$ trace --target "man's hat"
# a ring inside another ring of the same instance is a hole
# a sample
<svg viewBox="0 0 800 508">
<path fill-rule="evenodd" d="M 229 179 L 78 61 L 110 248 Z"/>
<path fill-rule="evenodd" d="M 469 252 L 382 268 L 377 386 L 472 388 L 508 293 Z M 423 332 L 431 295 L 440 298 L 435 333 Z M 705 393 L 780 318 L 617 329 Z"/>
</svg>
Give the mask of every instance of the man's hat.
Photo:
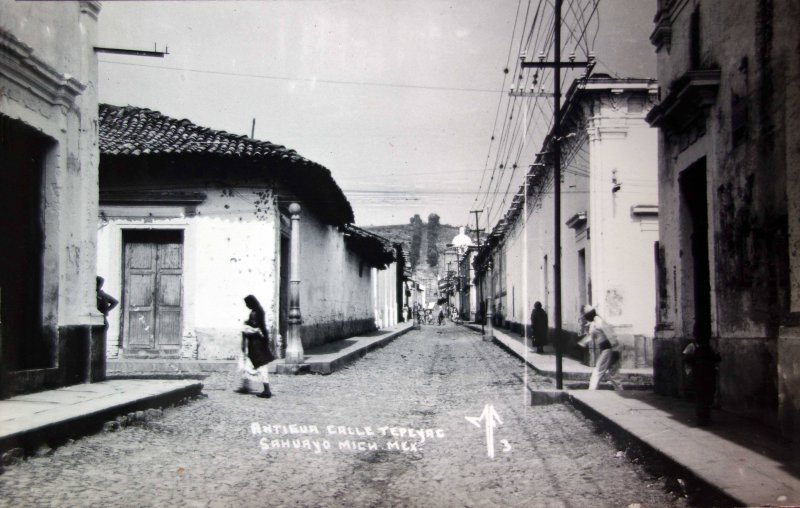
<svg viewBox="0 0 800 508">
<path fill-rule="evenodd" d="M 584 305 L 582 310 L 584 315 L 588 314 L 596 310 L 595 309 L 592 305 L 587 304 L 585 305 Z"/>
</svg>

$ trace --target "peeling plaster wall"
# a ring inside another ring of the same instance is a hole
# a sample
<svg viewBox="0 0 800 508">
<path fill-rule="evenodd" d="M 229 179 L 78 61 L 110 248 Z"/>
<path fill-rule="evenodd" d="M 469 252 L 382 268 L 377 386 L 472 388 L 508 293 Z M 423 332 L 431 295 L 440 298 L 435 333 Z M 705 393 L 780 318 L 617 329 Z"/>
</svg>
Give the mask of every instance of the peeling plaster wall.
<svg viewBox="0 0 800 508">
<path fill-rule="evenodd" d="M 279 272 L 279 248 L 276 211 L 273 201 L 256 213 L 256 202 L 263 196 L 264 188 L 234 187 L 224 189 L 212 188 L 185 188 L 180 190 L 206 192 L 208 198 L 196 208 L 196 214 L 187 214 L 184 207 L 170 206 L 102 206 L 98 235 L 98 272 L 106 278 L 105 290 L 123 302 L 123 230 L 148 228 L 183 231 L 182 346 L 180 356 L 191 359 L 234 359 L 241 348 L 241 327 L 249 313 L 242 300 L 249 294 L 255 295 L 265 310 L 270 334 L 277 338 L 278 308 L 277 279 Z M 107 349 L 109 358 L 119 357 L 123 346 L 122 323 L 123 304 L 110 313 Z"/>
<path fill-rule="evenodd" d="M 36 3 L 20 2 L 1 2 L 0 7 L 0 30 L 7 32 L 22 44 L 31 48 L 33 57 L 26 65 L 58 74 L 62 79 L 73 78 L 77 91 L 82 89 L 73 100 L 49 95 L 65 92 L 38 86 L 33 82 L 28 83 L 23 75 L 0 76 L 0 114 L 29 125 L 52 140 L 45 165 L 44 196 L 45 247 L 44 260 L 44 322 L 49 327 L 97 324 L 99 318 L 95 306 L 94 281 L 95 252 L 94 223 L 97 212 L 97 61 L 94 52 L 98 7 L 94 2 L 69 2 L 48 4 L 46 8 Z M 2 55 L 14 70 L 24 67 L 10 56 Z"/>
<path fill-rule="evenodd" d="M 0 121 L 20 122 L 33 129 L 48 139 L 43 171 L 42 206 L 43 237 L 42 272 L 42 333 L 49 348 L 50 368 L 30 373 L 20 373 L 2 381 L 1 393 L 26 392 L 103 378 L 105 369 L 103 359 L 94 358 L 96 329 L 102 329 L 102 317 L 95 309 L 95 233 L 98 202 L 97 197 L 98 160 L 97 145 L 97 61 L 93 48 L 96 43 L 96 25 L 100 7 L 98 2 L 57 2 L 44 5 L 34 2 L 5 2 L 0 3 L 0 116 Z"/>
<path fill-rule="evenodd" d="M 723 408 L 757 418 L 775 426 L 781 398 L 797 398 L 800 384 L 793 358 L 792 332 L 787 332 L 786 381 L 778 378 L 782 358 L 777 342 L 780 326 L 790 311 L 800 310 L 796 291 L 800 274 L 797 251 L 798 211 L 798 119 L 790 112 L 798 111 L 798 53 L 800 42 L 796 29 L 798 4 L 789 0 L 676 1 L 676 8 L 669 12 L 672 39 L 658 50 L 658 73 L 664 99 L 672 83 L 690 69 L 689 27 L 691 13 L 698 7 L 700 23 L 700 69 L 720 69 L 720 82 L 715 96 L 701 123 L 661 130 L 659 176 L 662 217 L 660 233 L 664 250 L 666 289 L 662 302 L 656 352 L 655 382 L 657 391 L 676 395 L 686 393 L 679 351 L 693 336 L 694 296 L 685 229 L 682 236 L 681 225 L 687 223 L 688 210 L 682 205 L 678 179 L 682 171 L 705 157 L 707 171 L 712 337 L 722 356 L 718 385 L 718 402 Z"/>
</svg>

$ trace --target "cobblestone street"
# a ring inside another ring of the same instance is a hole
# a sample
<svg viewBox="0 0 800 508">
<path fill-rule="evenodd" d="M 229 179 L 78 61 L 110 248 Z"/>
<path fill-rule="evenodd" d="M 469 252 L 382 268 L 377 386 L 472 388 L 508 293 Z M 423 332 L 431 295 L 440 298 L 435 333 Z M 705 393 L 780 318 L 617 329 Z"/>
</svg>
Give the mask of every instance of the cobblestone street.
<svg viewBox="0 0 800 508">
<path fill-rule="evenodd" d="M 684 503 L 664 490 L 664 483 L 625 458 L 608 436 L 596 430 L 593 424 L 567 405 L 525 406 L 522 363 L 468 329 L 450 324 L 442 327 L 430 326 L 406 334 L 341 371 L 328 376 L 272 376 L 273 398 L 268 400 L 234 393 L 234 375 L 216 375 L 204 380 L 207 397 L 165 411 L 160 418 L 76 441 L 56 449 L 52 455 L 32 458 L 7 468 L 0 478 L 0 506 L 536 506 L 680 506 Z M 492 405 L 501 422 L 493 430 L 494 459 L 489 457 L 486 422 L 476 420 L 487 405 Z M 535 383 L 548 384 L 544 378 L 531 379 Z"/>
</svg>

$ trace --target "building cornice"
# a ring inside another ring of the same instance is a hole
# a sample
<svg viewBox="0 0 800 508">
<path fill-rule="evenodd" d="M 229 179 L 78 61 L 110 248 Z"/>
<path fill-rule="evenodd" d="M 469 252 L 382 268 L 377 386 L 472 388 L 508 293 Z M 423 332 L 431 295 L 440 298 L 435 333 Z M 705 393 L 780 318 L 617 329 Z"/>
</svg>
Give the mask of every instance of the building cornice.
<svg viewBox="0 0 800 508">
<path fill-rule="evenodd" d="M 80 0 L 80 11 L 90 16 L 95 20 L 97 20 L 101 9 L 101 1 Z"/>
<path fill-rule="evenodd" d="M 673 84 L 668 95 L 657 105 L 653 107 L 646 117 L 646 121 L 653 127 L 658 127 L 670 131 L 679 131 L 686 125 L 691 123 L 709 107 L 715 103 L 720 83 L 720 70 L 715 68 L 710 70 L 693 70 L 686 73 Z"/>
<path fill-rule="evenodd" d="M 170 206 L 171 205 L 198 205 L 202 203 L 207 199 L 207 194 L 200 192 L 166 191 L 100 191 L 100 206 L 128 205 Z"/>
<path fill-rule="evenodd" d="M 577 231 L 580 228 L 586 225 L 588 220 L 588 216 L 586 211 L 582 211 L 577 213 L 571 217 L 565 222 L 566 226 Z"/>
<path fill-rule="evenodd" d="M 658 16 L 656 23 L 655 28 L 650 37 L 650 41 L 653 46 L 655 46 L 657 52 L 661 50 L 662 47 L 666 47 L 667 52 L 671 51 L 672 31 L 672 24 L 670 18 L 663 16 Z"/>
<path fill-rule="evenodd" d="M 0 29 L 0 74 L 24 89 L 28 90 L 51 105 L 71 108 L 74 104 L 77 97 L 85 90 L 87 85 L 68 75 L 60 73 L 51 66 L 39 58 L 31 47 L 18 40 L 15 36 L 4 30 Z"/>
<path fill-rule="evenodd" d="M 646 216 L 657 217 L 659 214 L 658 205 L 640 204 L 631 206 L 631 215 L 643 217 Z"/>
<path fill-rule="evenodd" d="M 687 4 L 689 0 L 665 0 L 660 2 L 659 9 L 654 19 L 655 28 L 650 37 L 650 42 L 656 47 L 656 51 L 658 51 L 665 46 L 668 53 L 671 49 L 672 33 L 672 27 L 674 19 Z"/>
</svg>

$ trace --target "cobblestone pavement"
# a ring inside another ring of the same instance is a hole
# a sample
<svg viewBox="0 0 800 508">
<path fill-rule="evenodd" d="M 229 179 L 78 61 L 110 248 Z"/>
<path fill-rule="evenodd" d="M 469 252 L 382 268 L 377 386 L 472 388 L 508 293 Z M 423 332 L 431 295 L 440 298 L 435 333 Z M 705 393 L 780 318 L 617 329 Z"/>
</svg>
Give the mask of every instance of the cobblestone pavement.
<svg viewBox="0 0 800 508">
<path fill-rule="evenodd" d="M 408 333 L 343 370 L 328 376 L 272 376 L 273 398 L 267 400 L 231 392 L 236 382 L 232 375 L 216 375 L 206 379 L 206 398 L 165 410 L 161 418 L 84 438 L 58 448 L 52 455 L 32 458 L 6 469 L 0 477 L 0 506 L 358 506 L 581 506 L 681 506 L 685 502 L 664 490 L 664 481 L 650 476 L 642 467 L 627 460 L 606 435 L 570 407 L 560 404 L 533 407 L 524 405 L 523 364 L 473 332 L 451 324 L 442 327 L 430 326 Z M 486 422 L 464 418 L 480 416 L 486 405 L 492 405 L 502 423 L 493 428 L 494 458 L 489 457 Z M 531 377 L 532 382 L 546 385 L 546 379 Z"/>
</svg>

